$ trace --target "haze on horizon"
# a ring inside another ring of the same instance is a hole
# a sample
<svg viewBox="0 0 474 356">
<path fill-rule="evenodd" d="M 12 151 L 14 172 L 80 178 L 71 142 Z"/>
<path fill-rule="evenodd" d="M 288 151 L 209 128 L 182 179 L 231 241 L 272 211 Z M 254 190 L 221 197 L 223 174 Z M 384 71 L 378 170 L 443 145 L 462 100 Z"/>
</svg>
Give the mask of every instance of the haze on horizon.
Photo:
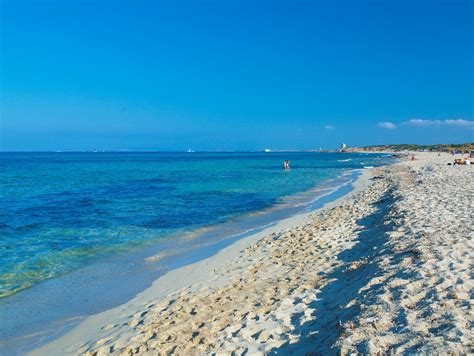
<svg viewBox="0 0 474 356">
<path fill-rule="evenodd" d="M 457 143 L 474 141 L 473 1 L 467 0 L 400 1 L 364 0 L 314 1 L 158 1 L 0 0 L 0 151 L 54 150 L 185 150 L 189 148 L 196 150 L 311 149 L 337 147 L 342 141 L 351 146 L 396 143 Z"/>
</svg>

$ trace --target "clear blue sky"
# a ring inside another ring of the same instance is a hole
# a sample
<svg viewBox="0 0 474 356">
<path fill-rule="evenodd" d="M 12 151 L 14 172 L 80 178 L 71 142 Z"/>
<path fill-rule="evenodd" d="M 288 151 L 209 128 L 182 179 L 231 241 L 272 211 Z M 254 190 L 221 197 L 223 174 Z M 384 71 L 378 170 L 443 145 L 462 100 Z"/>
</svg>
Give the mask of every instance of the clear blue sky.
<svg viewBox="0 0 474 356">
<path fill-rule="evenodd" d="M 99 149 L 157 149 L 180 150 L 289 148 L 302 149 L 337 146 L 342 142 L 352 145 L 391 143 L 444 143 L 474 141 L 473 104 L 474 61 L 473 54 L 473 0 L 451 0 L 385 1 L 381 0 L 311 1 L 148 1 L 0 0 L 1 22 L 1 97 L 0 150 Z"/>
</svg>

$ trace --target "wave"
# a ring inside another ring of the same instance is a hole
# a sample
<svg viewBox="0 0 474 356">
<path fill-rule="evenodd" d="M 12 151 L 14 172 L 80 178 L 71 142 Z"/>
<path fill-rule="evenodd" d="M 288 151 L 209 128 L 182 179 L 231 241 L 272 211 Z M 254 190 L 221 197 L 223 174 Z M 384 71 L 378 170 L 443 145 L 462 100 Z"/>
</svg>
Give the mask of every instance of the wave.
<svg viewBox="0 0 474 356">
<path fill-rule="evenodd" d="M 345 159 L 337 160 L 339 162 L 347 162 L 352 160 L 350 157 L 349 159 Z"/>
</svg>

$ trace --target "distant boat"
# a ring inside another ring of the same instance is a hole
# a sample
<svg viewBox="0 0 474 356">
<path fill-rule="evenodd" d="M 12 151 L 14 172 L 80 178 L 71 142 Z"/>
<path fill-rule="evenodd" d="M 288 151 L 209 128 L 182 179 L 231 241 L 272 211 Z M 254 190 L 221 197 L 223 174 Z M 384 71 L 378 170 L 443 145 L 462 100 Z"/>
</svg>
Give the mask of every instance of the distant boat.
<svg viewBox="0 0 474 356">
<path fill-rule="evenodd" d="M 263 151 L 267 153 L 272 151 L 271 150 L 271 149 L 270 149 L 267 148 Z"/>
<path fill-rule="evenodd" d="M 189 153 L 193 153 L 194 151 L 193 150 L 189 148 L 187 151 Z"/>
</svg>

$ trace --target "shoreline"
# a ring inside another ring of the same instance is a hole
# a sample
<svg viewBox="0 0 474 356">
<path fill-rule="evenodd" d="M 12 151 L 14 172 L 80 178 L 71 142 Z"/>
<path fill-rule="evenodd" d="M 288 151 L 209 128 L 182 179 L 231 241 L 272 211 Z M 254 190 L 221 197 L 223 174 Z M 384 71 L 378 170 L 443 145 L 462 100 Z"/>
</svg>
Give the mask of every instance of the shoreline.
<svg viewBox="0 0 474 356">
<path fill-rule="evenodd" d="M 86 317 L 70 330 L 36 349 L 30 350 L 28 354 L 56 353 L 60 348 L 65 351 L 65 346 L 77 339 L 92 339 L 97 333 L 103 331 L 96 328 L 106 320 L 116 320 L 116 325 L 127 318 L 123 314 L 124 310 L 131 311 L 141 307 L 147 299 L 151 302 L 152 300 L 164 297 L 183 288 L 189 288 L 197 281 L 206 284 L 207 280 L 207 275 L 230 259 L 237 257 L 242 250 L 265 236 L 302 224 L 308 216 L 318 211 L 328 209 L 336 205 L 342 200 L 357 193 L 370 185 L 369 177 L 371 169 L 360 169 L 361 174 L 349 185 L 352 189 L 347 193 L 332 200 L 324 202 L 323 206 L 310 211 L 302 212 L 279 221 L 272 225 L 264 228 L 260 231 L 252 233 L 238 239 L 227 246 L 220 249 L 214 254 L 197 262 L 178 267 L 167 272 L 154 281 L 151 286 L 139 293 L 128 302 L 100 313 Z M 320 197 L 315 201 L 325 200 L 326 196 L 337 193 L 337 190 Z M 117 330 L 113 330 L 115 334 L 121 334 Z M 118 314 L 122 314 L 122 318 L 117 318 Z M 218 287 L 219 282 L 212 287 Z"/>
<path fill-rule="evenodd" d="M 211 258 L 169 272 L 126 304 L 88 318 L 77 327 L 60 338 L 33 351 L 31 355 L 52 354 L 85 354 L 90 355 L 247 353 L 251 354 L 360 353 L 472 353 L 474 342 L 470 326 L 474 321 L 471 309 L 474 284 L 471 272 L 474 253 L 474 202 L 466 190 L 474 178 L 472 166 L 446 166 L 453 159 L 447 154 L 418 153 L 415 161 L 403 160 L 397 163 L 364 171 L 363 176 L 357 180 L 353 191 L 317 210 L 291 217 L 261 232 L 242 239 L 223 249 Z"/>
<path fill-rule="evenodd" d="M 134 248 L 132 252 L 125 255 L 120 254 L 104 258 L 69 274 L 48 280 L 24 291 L 19 295 L 3 301 L 4 320 L 0 328 L 5 337 L 0 344 L 0 349 L 10 353 L 22 354 L 56 339 L 73 329 L 87 317 L 112 309 L 126 303 L 138 294 L 151 286 L 153 282 L 171 270 L 203 260 L 213 256 L 221 249 L 238 240 L 265 230 L 286 218 L 316 209 L 327 202 L 346 194 L 354 182 L 364 169 L 349 169 L 334 178 L 322 181 L 309 190 L 293 195 L 282 197 L 283 201 L 277 205 L 236 220 L 229 221 L 199 232 L 200 239 L 192 238 L 186 248 L 167 250 L 166 255 L 160 252 L 164 243 L 166 249 L 167 241 L 155 243 L 152 248 Z M 33 296 L 39 303 L 37 308 L 30 307 L 30 300 Z M 19 310 L 24 315 L 23 320 L 14 319 Z M 125 278 L 110 278 L 125 271 Z M 87 282 L 95 273 L 102 273 L 96 278 Z M 52 312 L 49 308 L 52 304 L 57 305 Z M 87 283 L 87 288 L 80 288 L 83 283 Z M 29 329 L 26 333 L 22 325 Z M 36 321 L 31 322 L 29 315 Z M 14 332 L 23 329 L 23 333 Z M 7 320 L 15 320 L 14 324 Z M 127 270 L 138 271 L 132 273 Z"/>
</svg>

